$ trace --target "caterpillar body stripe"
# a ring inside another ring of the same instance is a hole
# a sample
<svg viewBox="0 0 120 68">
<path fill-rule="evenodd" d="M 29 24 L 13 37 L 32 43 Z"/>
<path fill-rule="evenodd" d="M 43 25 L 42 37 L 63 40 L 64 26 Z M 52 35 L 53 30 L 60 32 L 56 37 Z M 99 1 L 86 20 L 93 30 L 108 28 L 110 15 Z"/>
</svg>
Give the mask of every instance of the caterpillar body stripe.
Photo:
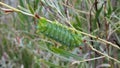
<svg viewBox="0 0 120 68">
<path fill-rule="evenodd" d="M 72 47 L 73 45 L 75 47 L 80 45 L 82 41 L 81 35 L 76 33 L 77 32 L 75 32 L 71 30 L 70 31 L 70 27 L 65 26 L 61 24 L 56 21 L 52 22 L 52 23 L 47 21 L 45 18 L 41 18 L 40 20 L 39 18 L 39 22 L 37 26 L 38 28 L 37 29 L 37 33 L 39 33 L 39 32 L 52 39 L 56 41 L 61 43 L 62 44 Z"/>
</svg>

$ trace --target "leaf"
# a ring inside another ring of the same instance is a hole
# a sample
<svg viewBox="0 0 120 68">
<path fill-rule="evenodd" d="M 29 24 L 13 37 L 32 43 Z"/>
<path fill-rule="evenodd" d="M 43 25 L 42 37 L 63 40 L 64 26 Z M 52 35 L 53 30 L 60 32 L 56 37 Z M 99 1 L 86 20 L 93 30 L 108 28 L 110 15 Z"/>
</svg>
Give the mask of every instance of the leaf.
<svg viewBox="0 0 120 68">
<path fill-rule="evenodd" d="M 112 13 L 112 9 L 111 2 L 112 1 L 108 0 L 108 13 L 107 14 L 109 18 L 111 14 Z"/>
<path fill-rule="evenodd" d="M 67 58 L 72 58 L 78 60 L 82 60 L 84 59 L 79 56 L 71 53 L 62 49 L 57 48 L 53 47 L 49 49 L 55 53 Z"/>
<path fill-rule="evenodd" d="M 95 22 L 94 20 L 95 24 L 97 20 L 98 19 L 103 8 L 103 3 L 101 7 L 100 8 L 100 10 L 99 8 L 95 15 Z"/>
<path fill-rule="evenodd" d="M 31 68 L 33 61 L 33 56 L 34 56 L 32 52 L 28 49 L 27 48 L 23 48 L 21 53 L 22 55 L 22 62 L 25 68 Z"/>
<path fill-rule="evenodd" d="M 25 7 L 24 5 L 24 1 L 23 0 L 19 0 L 19 2 L 20 6 Z"/>
<path fill-rule="evenodd" d="M 28 7 L 31 13 L 34 14 L 34 10 L 29 4 Z"/>
</svg>

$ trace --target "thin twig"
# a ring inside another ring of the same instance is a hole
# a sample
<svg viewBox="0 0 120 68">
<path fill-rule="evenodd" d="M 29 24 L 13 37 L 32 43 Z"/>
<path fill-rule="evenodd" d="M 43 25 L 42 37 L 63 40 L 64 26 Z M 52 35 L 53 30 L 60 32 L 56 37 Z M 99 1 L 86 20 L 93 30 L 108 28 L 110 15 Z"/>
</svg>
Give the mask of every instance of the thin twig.
<svg viewBox="0 0 120 68">
<path fill-rule="evenodd" d="M 63 3 L 62 4 L 68 8 L 69 8 L 75 11 L 75 12 L 79 12 L 80 13 L 89 15 L 89 12 L 79 10 L 72 7 Z M 92 13 L 90 14 L 94 16 L 94 13 Z"/>
<path fill-rule="evenodd" d="M 71 64 L 75 64 L 78 63 L 78 64 L 82 62 L 84 62 L 96 60 L 100 59 L 105 57 L 106 56 L 102 56 L 98 57 L 89 59 L 85 59 L 82 61 L 75 61 Z"/>
<path fill-rule="evenodd" d="M 120 63 L 120 61 L 114 58 L 113 58 L 110 56 L 99 51 L 92 46 L 93 45 L 88 44 L 92 50 L 102 55 L 106 56 L 106 57 L 119 63 Z"/>
</svg>

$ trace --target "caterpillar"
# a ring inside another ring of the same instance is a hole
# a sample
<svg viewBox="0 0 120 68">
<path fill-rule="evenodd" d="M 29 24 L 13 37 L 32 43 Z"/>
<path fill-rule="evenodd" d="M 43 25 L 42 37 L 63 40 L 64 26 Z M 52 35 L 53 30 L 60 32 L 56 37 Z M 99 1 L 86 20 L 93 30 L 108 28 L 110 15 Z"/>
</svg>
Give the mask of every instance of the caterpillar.
<svg viewBox="0 0 120 68">
<path fill-rule="evenodd" d="M 39 22 L 37 25 L 37 33 L 39 33 L 39 32 L 52 39 L 64 45 L 66 45 L 72 47 L 72 46 L 75 47 L 80 45 L 82 41 L 81 35 L 70 29 L 70 27 L 65 26 L 61 24 L 56 21 L 50 22 L 45 19 L 46 18 L 41 18 L 40 17 Z"/>
</svg>

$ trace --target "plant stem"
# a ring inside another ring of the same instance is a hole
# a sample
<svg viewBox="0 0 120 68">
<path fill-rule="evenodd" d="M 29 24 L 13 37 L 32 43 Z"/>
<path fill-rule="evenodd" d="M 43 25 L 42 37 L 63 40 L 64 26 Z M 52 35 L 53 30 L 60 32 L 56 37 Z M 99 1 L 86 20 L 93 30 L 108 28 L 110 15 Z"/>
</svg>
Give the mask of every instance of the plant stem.
<svg viewBox="0 0 120 68">
<path fill-rule="evenodd" d="M 105 57 L 106 56 L 102 56 L 98 57 L 89 59 L 85 59 L 82 61 L 75 61 L 71 64 L 75 64 L 78 63 L 78 64 L 82 62 L 84 62 L 96 60 L 100 59 Z"/>
<path fill-rule="evenodd" d="M 97 40 L 101 41 L 101 42 L 106 44 L 106 43 L 111 45 L 116 48 L 120 49 L 120 47 L 117 45 L 105 40 L 100 38 L 87 33 L 80 31 L 79 31 L 75 29 L 71 29 L 81 34 L 94 38 Z"/>
<path fill-rule="evenodd" d="M 88 44 L 92 50 L 102 55 L 106 56 L 106 57 L 119 63 L 120 63 L 120 61 L 114 58 L 113 58 L 110 56 L 99 51 L 92 46 L 93 45 Z"/>
</svg>

